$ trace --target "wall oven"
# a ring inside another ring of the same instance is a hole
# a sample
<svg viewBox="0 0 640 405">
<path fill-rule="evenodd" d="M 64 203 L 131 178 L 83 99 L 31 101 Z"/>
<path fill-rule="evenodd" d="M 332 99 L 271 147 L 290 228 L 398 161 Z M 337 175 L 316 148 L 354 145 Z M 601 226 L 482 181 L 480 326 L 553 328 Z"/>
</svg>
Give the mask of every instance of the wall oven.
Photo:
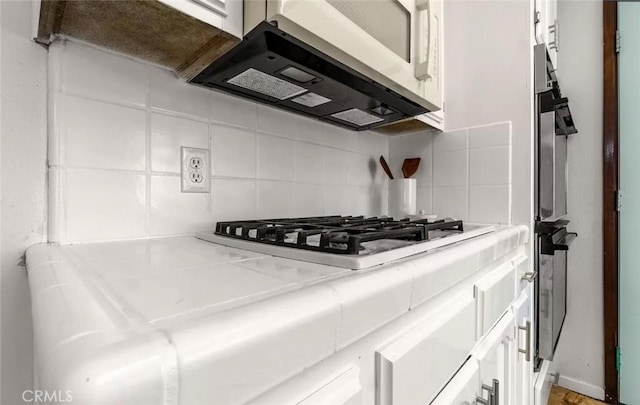
<svg viewBox="0 0 640 405">
<path fill-rule="evenodd" d="M 535 106 L 536 110 L 535 125 L 535 164 L 535 252 L 534 265 L 538 275 L 535 285 L 537 297 L 536 303 L 537 321 L 536 355 L 538 367 L 543 360 L 552 360 L 560 336 L 566 313 L 567 287 L 567 267 L 569 246 L 578 235 L 567 230 L 569 224 L 567 204 L 567 144 L 568 136 L 577 133 L 569 107 L 568 99 L 562 97 L 554 69 L 547 52 L 545 43 L 534 46 Z"/>
</svg>

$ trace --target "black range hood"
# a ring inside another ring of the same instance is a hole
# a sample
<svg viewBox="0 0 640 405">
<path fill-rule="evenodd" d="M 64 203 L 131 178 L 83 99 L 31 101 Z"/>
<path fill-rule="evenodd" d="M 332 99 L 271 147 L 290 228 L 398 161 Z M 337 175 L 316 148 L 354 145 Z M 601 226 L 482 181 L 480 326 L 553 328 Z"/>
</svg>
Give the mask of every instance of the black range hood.
<svg viewBox="0 0 640 405">
<path fill-rule="evenodd" d="M 353 130 L 365 130 L 428 112 L 428 110 L 300 41 L 267 22 L 261 22 L 239 44 L 216 60 L 193 79 L 191 83 L 220 90 L 290 111 L 312 117 Z"/>
</svg>

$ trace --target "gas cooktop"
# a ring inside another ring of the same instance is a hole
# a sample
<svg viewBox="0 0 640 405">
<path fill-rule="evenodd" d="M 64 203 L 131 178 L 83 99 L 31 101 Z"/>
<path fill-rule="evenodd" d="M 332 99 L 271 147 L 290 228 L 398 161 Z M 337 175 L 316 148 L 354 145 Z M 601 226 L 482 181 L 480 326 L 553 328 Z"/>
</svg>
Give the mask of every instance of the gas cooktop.
<svg viewBox="0 0 640 405">
<path fill-rule="evenodd" d="M 257 220 L 227 221 L 218 222 L 214 233 L 198 233 L 198 238 L 228 246 L 250 250 L 272 255 L 322 264 L 354 269 L 366 268 L 430 250 L 493 231 L 494 227 L 488 226 L 463 224 L 463 221 L 447 218 L 436 221 L 420 218 L 398 220 L 388 217 L 342 216 L 326 216 L 322 217 L 288 218 Z"/>
</svg>

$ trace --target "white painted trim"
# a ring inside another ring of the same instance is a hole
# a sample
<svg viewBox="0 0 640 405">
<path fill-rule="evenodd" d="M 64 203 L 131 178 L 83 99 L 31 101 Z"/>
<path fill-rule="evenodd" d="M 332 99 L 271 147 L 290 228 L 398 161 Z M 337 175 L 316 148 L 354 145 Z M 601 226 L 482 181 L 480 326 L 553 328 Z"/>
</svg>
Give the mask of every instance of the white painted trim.
<svg viewBox="0 0 640 405">
<path fill-rule="evenodd" d="M 558 380 L 558 385 L 565 388 L 601 401 L 604 401 L 604 389 L 595 385 L 569 377 L 565 376 L 561 374 Z"/>
</svg>

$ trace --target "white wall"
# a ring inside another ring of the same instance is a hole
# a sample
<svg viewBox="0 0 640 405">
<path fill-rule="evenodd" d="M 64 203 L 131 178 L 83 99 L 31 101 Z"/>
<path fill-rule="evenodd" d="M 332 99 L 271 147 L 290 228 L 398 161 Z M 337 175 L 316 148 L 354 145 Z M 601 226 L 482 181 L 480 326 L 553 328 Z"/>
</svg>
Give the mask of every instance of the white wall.
<svg viewBox="0 0 640 405">
<path fill-rule="evenodd" d="M 417 209 L 443 217 L 450 217 L 476 223 L 511 224 L 511 180 L 512 176 L 511 163 L 511 126 L 509 122 L 505 122 L 476 127 L 459 129 L 436 134 L 428 133 L 419 133 L 396 136 L 390 139 L 389 144 L 390 167 L 397 177 L 401 177 L 401 165 L 405 158 L 421 157 L 419 169 L 414 176 L 417 181 Z"/>
<path fill-rule="evenodd" d="M 570 229 L 579 235 L 571 247 L 568 270 L 568 302 L 567 315 L 554 362 L 560 374 L 560 384 L 582 393 L 603 399 L 604 376 L 603 371 L 603 296 L 602 265 L 603 258 L 602 241 L 602 85 L 603 72 L 602 43 L 602 1 L 560 1 L 557 17 L 560 23 L 560 51 L 558 55 L 558 76 L 563 95 L 569 98 L 571 111 L 579 133 L 570 137 L 568 146 L 569 174 L 568 204 Z"/>
<path fill-rule="evenodd" d="M 5 405 L 22 403 L 21 397 L 23 390 L 32 388 L 32 359 L 30 298 L 23 258 L 25 247 L 46 240 L 46 95 L 47 55 L 45 49 L 29 41 L 31 14 L 31 1 L 1 1 L 0 37 L 1 63 L 1 172 L 1 233 L 0 270 L 1 284 L 0 291 L 1 389 L 0 402 Z"/>
<path fill-rule="evenodd" d="M 532 226 L 532 144 L 532 49 L 531 42 L 532 28 L 531 3 L 527 1 L 459 0 L 445 1 L 444 14 L 445 84 L 444 88 L 445 120 L 447 131 L 508 121 L 512 122 L 512 223 Z"/>
<path fill-rule="evenodd" d="M 168 71 L 70 41 L 50 46 L 50 85 L 53 105 L 50 121 L 50 240 L 64 243 L 187 234 L 214 228 L 216 220 L 340 214 L 380 215 L 387 212 L 387 181 L 377 161 L 388 149 L 388 137 L 369 132 L 357 133 L 181 82 Z M 211 194 L 187 194 L 180 191 L 180 145 L 210 149 L 212 158 Z"/>
</svg>

